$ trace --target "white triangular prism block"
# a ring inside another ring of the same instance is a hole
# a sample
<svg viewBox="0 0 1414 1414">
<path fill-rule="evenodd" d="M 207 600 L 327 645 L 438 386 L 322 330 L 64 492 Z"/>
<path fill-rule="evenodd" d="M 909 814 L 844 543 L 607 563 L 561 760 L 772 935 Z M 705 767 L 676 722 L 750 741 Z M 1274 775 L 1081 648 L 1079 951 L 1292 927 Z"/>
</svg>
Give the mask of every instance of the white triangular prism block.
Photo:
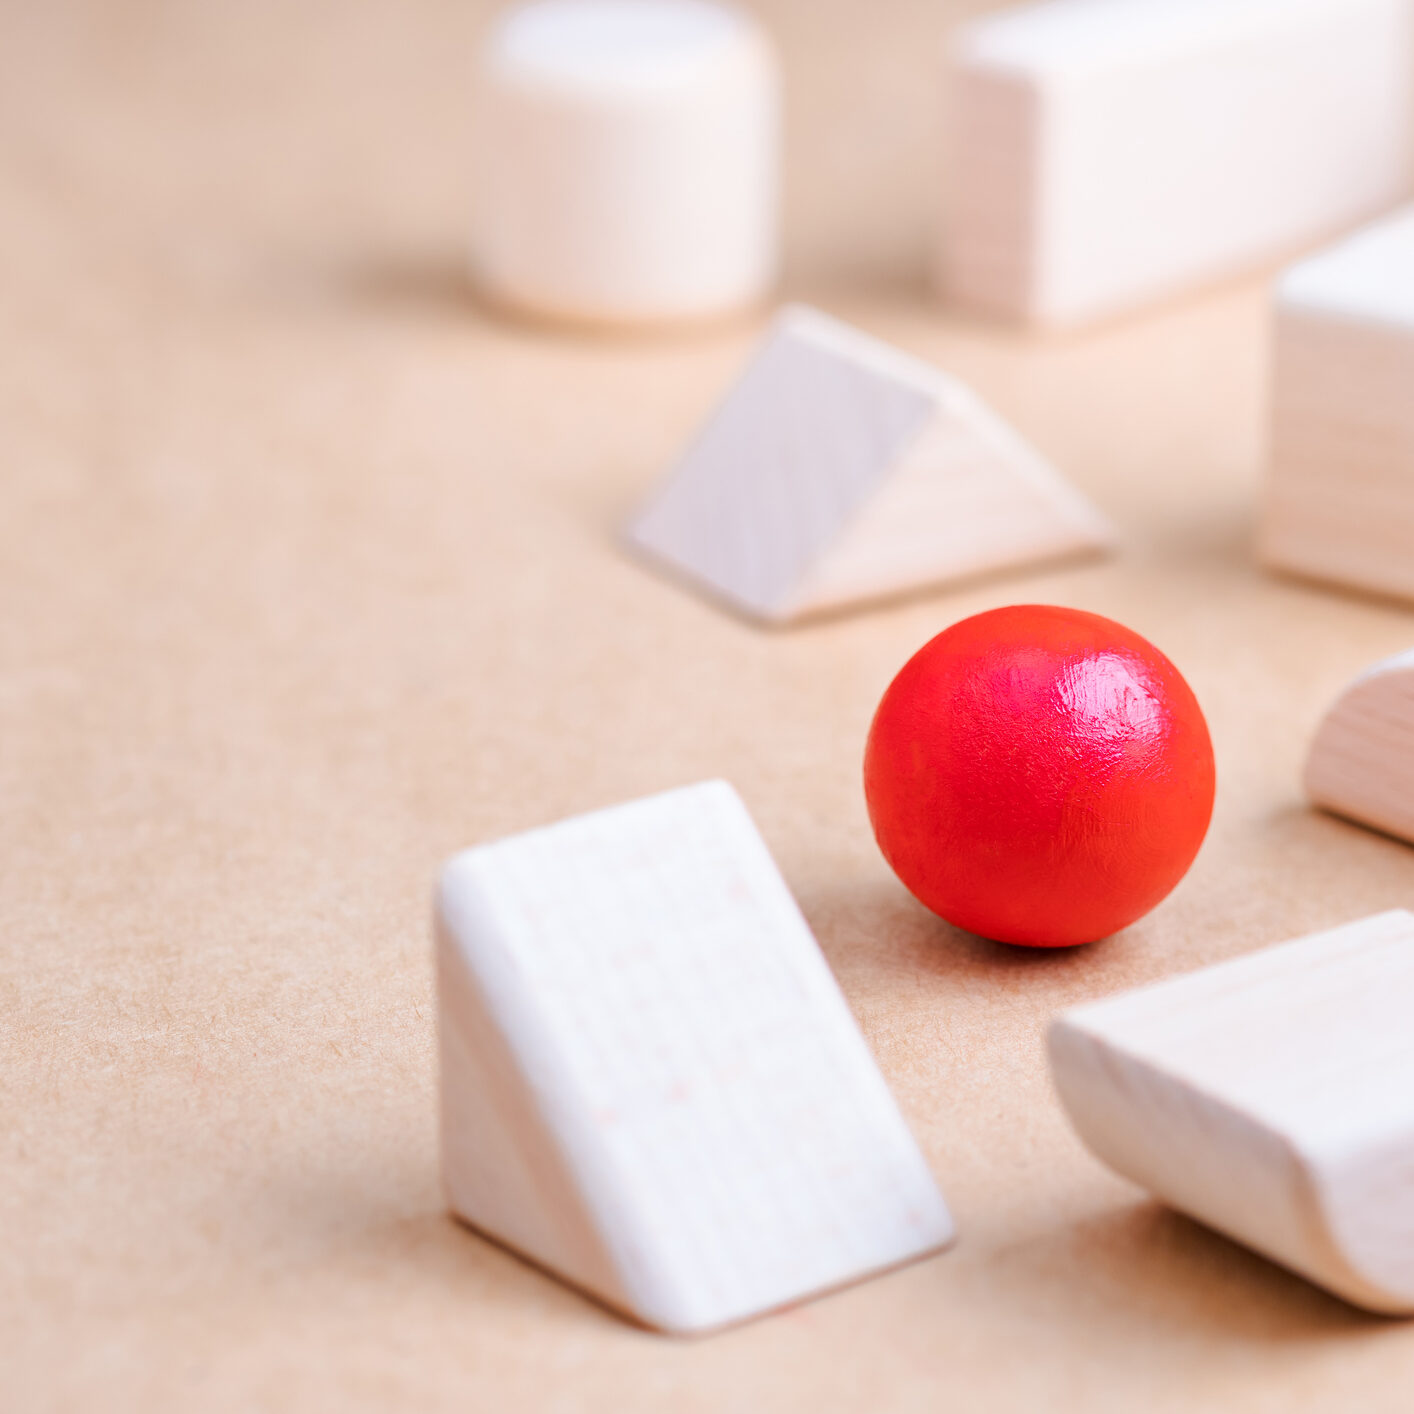
<svg viewBox="0 0 1414 1414">
<path fill-rule="evenodd" d="M 1314 802 L 1337 814 L 1414 843 L 1414 649 L 1376 663 L 1349 686 L 1326 715 L 1313 738 L 1304 773 L 1306 791 Z"/>
<path fill-rule="evenodd" d="M 438 890 L 437 921 L 443 1175 L 450 1207 L 465 1221 L 606 1303 L 657 1329 L 689 1333 L 726 1325 L 937 1250 L 953 1236 L 948 1211 L 817 945 L 738 795 L 724 782 L 708 782 L 594 813 L 464 852 L 446 864 Z"/>
<path fill-rule="evenodd" d="M 632 544 L 744 613 L 780 623 L 933 585 L 1108 547 L 1114 536 L 1105 519 L 1041 457 L 962 384 L 926 364 L 814 310 L 794 306 L 780 315 L 731 391 L 628 531 Z"/>
<path fill-rule="evenodd" d="M 1053 1022 L 1048 1039 L 1053 1078 L 1062 1104 L 1083 1141 L 1105 1163 L 1178 1208 L 1362 1307 L 1385 1312 L 1414 1312 L 1414 1027 L 1414 914 L 1398 909 L 1067 1011 Z"/>
</svg>

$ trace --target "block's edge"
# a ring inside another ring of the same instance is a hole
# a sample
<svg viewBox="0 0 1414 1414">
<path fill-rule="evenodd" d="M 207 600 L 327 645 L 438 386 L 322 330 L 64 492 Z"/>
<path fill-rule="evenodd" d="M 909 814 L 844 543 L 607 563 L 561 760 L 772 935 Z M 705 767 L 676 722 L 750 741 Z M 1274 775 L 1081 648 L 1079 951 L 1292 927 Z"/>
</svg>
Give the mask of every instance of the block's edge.
<svg viewBox="0 0 1414 1414">
<path fill-rule="evenodd" d="M 1411 1223 L 1407 1222 L 1400 1243 L 1391 1244 L 1390 1225 L 1381 1224 L 1372 1232 L 1370 1221 L 1371 1212 L 1408 1211 L 1408 1181 L 1414 1158 L 1414 1115 L 1398 1145 L 1392 1147 L 1367 1146 L 1352 1154 L 1322 1156 L 1325 1161 L 1312 1164 L 1310 1172 L 1313 1201 L 1322 1221 L 1323 1231 L 1340 1264 L 1342 1280 L 1329 1286 L 1344 1298 L 1365 1309 L 1389 1316 L 1414 1314 L 1414 1255 L 1411 1251 Z M 1383 1203 L 1370 1202 L 1370 1174 L 1393 1178 Z M 1391 1262 L 1391 1246 L 1399 1248 Z"/>
<path fill-rule="evenodd" d="M 518 829 L 466 847 L 447 857 L 438 868 L 433 898 L 434 918 L 439 917 L 444 881 L 451 870 L 468 868 L 476 862 L 489 857 L 494 850 L 546 832 L 557 832 L 580 825 L 604 814 L 632 810 L 672 798 L 698 794 L 730 801 L 746 810 L 741 794 L 729 779 L 721 775 L 714 775 L 622 800 L 616 800 L 552 820 Z"/>
<path fill-rule="evenodd" d="M 654 1332 L 679 1337 L 705 1337 L 735 1329 L 760 1319 L 795 1309 L 904 1269 L 949 1251 L 959 1240 L 955 1224 L 944 1202 L 943 1210 L 947 1217 L 946 1231 L 898 1256 L 864 1267 L 820 1285 L 813 1285 L 765 1305 L 743 1310 L 712 1321 L 699 1324 L 680 1324 L 638 1313 L 634 1318 Z"/>
<path fill-rule="evenodd" d="M 902 1256 L 863 1269 L 822 1286 L 814 1286 L 770 1304 L 699 1323 L 682 1322 L 638 1308 L 603 1291 L 570 1278 L 448 1204 L 445 1214 L 458 1226 L 535 1271 L 548 1280 L 644 1332 L 684 1340 L 707 1338 L 795 1309 L 902 1270 L 950 1251 L 960 1240 L 949 1213 L 947 1232 Z"/>
</svg>

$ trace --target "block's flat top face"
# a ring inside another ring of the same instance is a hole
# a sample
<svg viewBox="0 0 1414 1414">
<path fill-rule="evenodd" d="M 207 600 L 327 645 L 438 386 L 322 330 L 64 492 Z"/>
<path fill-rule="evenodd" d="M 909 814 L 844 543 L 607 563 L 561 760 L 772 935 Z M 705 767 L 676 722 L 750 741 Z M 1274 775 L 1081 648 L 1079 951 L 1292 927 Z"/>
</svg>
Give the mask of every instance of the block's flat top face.
<svg viewBox="0 0 1414 1414">
<path fill-rule="evenodd" d="M 1181 59 L 1216 48 L 1243 44 L 1271 33 L 1299 32 L 1302 27 L 1333 20 L 1359 22 L 1364 14 L 1394 15 L 1404 0 L 1041 0 L 978 19 L 964 30 L 958 53 L 965 62 L 1026 72 L 1040 78 L 1090 74 L 1113 67 Z"/>
<path fill-rule="evenodd" d="M 575 1150 L 599 1212 L 611 1214 L 619 1257 L 647 1299 L 662 1290 L 671 1324 L 716 1325 L 935 1247 L 951 1235 L 947 1213 L 811 934 L 737 794 L 716 781 L 619 806 L 466 852 L 446 866 L 440 892 L 442 915 L 489 994 L 566 1144 Z"/>
<path fill-rule="evenodd" d="M 1281 279 L 1278 297 L 1283 305 L 1330 316 L 1414 330 L 1414 204 L 1292 267 Z"/>
<path fill-rule="evenodd" d="M 1066 1017 L 1078 1027 L 1252 1115 L 1302 1145 L 1330 1150 L 1409 1130 L 1414 1107 L 1414 913 L 1397 910 L 1270 948 L 1129 994 L 1072 1010 Z"/>
<path fill-rule="evenodd" d="M 531 0 L 509 11 L 492 31 L 487 56 L 495 66 L 524 80 L 577 89 L 650 90 L 692 81 L 757 33 L 740 12 L 702 0 Z"/>
<path fill-rule="evenodd" d="M 783 610 L 807 569 L 896 465 L 907 446 L 938 409 L 950 381 L 921 363 L 814 311 L 793 308 L 782 315 L 718 408 L 635 523 L 630 534 L 638 544 L 666 558 L 749 611 L 771 616 Z"/>
</svg>

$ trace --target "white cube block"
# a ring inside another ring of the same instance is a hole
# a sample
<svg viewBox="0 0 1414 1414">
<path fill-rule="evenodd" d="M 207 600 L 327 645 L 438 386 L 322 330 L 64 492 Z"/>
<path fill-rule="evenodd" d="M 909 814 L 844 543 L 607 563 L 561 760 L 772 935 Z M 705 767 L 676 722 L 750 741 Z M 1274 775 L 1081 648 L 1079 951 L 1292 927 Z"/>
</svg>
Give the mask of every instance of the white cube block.
<svg viewBox="0 0 1414 1414">
<path fill-rule="evenodd" d="M 952 177 L 939 278 L 949 299 L 1005 317 L 1060 326 L 1101 318 L 1249 268 L 1364 218 L 1400 200 L 1410 189 L 1414 83 L 1410 0 L 1046 0 L 979 19 L 962 31 L 950 58 Z"/>
<path fill-rule="evenodd" d="M 1343 693 L 1324 718 L 1313 739 L 1303 776 L 1310 799 L 1333 813 L 1414 843 L 1414 653 L 1413 649 L 1377 663 L 1355 680 Z"/>
<path fill-rule="evenodd" d="M 1383 1312 L 1414 1312 L 1414 916 L 1398 909 L 1064 1013 L 1052 1025 L 1049 1041 L 1053 1077 L 1066 1111 L 1086 1145 L 1103 1161 L 1174 1206 L 1358 1305 Z"/>
<path fill-rule="evenodd" d="M 1274 567 L 1376 593 L 1414 599 L 1414 206 L 1291 268 L 1279 284 L 1275 301 L 1270 457 L 1258 544 L 1262 559 Z"/>
<path fill-rule="evenodd" d="M 532 0 L 504 14 L 484 44 L 479 65 L 473 263 L 480 285 L 493 301 L 554 319 L 625 325 L 691 320 L 730 312 L 760 300 L 774 283 L 777 264 L 778 82 L 773 50 L 759 26 L 742 12 L 702 0 Z"/>
<path fill-rule="evenodd" d="M 926 364 L 813 310 L 795 306 L 781 314 L 720 406 L 631 526 L 629 538 L 638 549 L 739 611 L 762 620 L 783 622 L 913 590 L 1108 547 L 1114 536 L 1103 516 L 965 386 Z"/>
<path fill-rule="evenodd" d="M 732 1323 L 938 1249 L 953 1235 L 946 1207 L 818 947 L 739 797 L 723 782 L 709 782 L 608 809 L 466 851 L 444 867 L 437 902 L 443 1172 L 450 1207 L 465 1221 L 602 1301 L 656 1329 L 692 1333 Z"/>
</svg>

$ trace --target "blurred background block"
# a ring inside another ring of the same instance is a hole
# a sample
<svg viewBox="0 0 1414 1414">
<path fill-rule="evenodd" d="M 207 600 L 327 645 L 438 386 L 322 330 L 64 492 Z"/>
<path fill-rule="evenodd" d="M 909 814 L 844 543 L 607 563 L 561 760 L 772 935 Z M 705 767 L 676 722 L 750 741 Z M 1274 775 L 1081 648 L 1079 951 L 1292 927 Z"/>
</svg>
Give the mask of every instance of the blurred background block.
<svg viewBox="0 0 1414 1414">
<path fill-rule="evenodd" d="M 1293 267 L 1279 282 L 1275 293 L 1270 457 L 1261 523 L 1261 554 L 1274 567 L 1374 592 L 1414 598 L 1414 206 Z"/>
<path fill-rule="evenodd" d="M 540 316 L 609 325 L 668 323 L 734 313 L 766 297 L 778 268 L 779 100 L 775 58 L 767 38 L 745 13 L 699 0 L 532 0 L 503 14 L 484 43 L 477 77 L 472 254 L 475 273 L 489 298 Z"/>
<path fill-rule="evenodd" d="M 740 613 L 777 624 L 1111 548 L 1114 531 L 1088 501 L 965 386 L 940 371 L 809 307 L 795 306 L 779 315 L 741 374 L 631 525 L 632 544 Z"/>
<path fill-rule="evenodd" d="M 953 62 L 953 198 L 942 236 L 942 286 L 948 297 L 965 306 L 1039 324 L 1074 324 L 1105 317 L 1243 271 L 1388 206 L 1408 192 L 1411 178 L 1410 120 L 1414 107 L 1414 10 L 1408 0 L 1042 0 L 977 22 L 958 39 Z"/>
</svg>

